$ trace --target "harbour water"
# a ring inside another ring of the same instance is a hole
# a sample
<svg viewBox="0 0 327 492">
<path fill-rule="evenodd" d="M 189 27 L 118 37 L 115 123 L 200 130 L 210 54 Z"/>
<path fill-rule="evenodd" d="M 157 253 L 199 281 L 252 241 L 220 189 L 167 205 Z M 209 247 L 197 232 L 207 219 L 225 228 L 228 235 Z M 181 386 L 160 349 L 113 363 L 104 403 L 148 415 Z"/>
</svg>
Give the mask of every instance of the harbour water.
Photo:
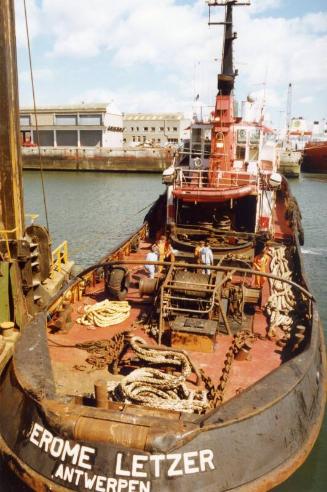
<svg viewBox="0 0 327 492">
<path fill-rule="evenodd" d="M 70 255 L 78 265 L 86 266 L 97 260 L 109 250 L 120 242 L 141 224 L 147 209 L 163 190 L 160 175 L 138 174 L 131 174 L 56 172 L 46 172 L 45 180 L 49 225 L 54 247 L 60 244 L 64 239 L 68 239 Z M 318 303 L 320 315 L 327 335 L 327 284 L 326 280 L 327 268 L 327 221 L 326 208 L 327 176 L 305 174 L 300 179 L 291 181 L 291 187 L 300 204 L 305 234 L 305 245 L 303 249 L 307 275 Z M 313 451 L 304 465 L 287 482 L 273 490 L 277 492 L 325 492 L 327 488 L 327 418 Z M 45 219 L 40 177 L 38 172 L 24 172 L 25 209 L 27 213 L 39 213 L 37 222 L 45 224 Z M 23 492 L 24 488 L 11 480 L 7 473 L 0 469 L 0 492 Z"/>
</svg>

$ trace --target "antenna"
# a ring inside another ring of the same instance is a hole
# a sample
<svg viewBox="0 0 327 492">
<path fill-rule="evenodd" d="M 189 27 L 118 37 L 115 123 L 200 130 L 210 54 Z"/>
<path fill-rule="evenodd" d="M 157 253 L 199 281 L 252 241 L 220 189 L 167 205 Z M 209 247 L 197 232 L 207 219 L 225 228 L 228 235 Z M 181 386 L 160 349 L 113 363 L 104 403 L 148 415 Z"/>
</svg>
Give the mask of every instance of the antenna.
<svg viewBox="0 0 327 492">
<path fill-rule="evenodd" d="M 287 96 L 286 115 L 286 122 L 287 138 L 289 137 L 290 125 L 291 121 L 292 105 L 292 83 L 289 83 L 288 88 Z"/>
</svg>

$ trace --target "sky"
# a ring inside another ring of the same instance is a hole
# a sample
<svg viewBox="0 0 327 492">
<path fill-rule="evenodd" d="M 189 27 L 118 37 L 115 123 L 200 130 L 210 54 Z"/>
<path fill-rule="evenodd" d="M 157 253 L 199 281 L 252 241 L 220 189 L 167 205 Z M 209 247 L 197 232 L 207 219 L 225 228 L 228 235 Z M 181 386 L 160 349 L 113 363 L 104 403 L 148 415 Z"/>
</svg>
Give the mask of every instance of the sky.
<svg viewBox="0 0 327 492">
<path fill-rule="evenodd" d="M 222 26 L 208 26 L 208 7 L 204 0 L 26 0 L 30 33 L 37 105 L 49 105 L 98 102 L 108 102 L 123 112 L 172 112 L 181 111 L 188 115 L 201 106 L 205 114 L 214 104 L 217 89 L 217 75 L 220 71 Z M 266 122 L 278 128 L 285 122 L 288 84 L 292 82 L 292 117 L 301 116 L 308 120 L 321 120 L 327 116 L 327 0 L 251 0 L 251 6 L 234 7 L 234 29 L 239 34 L 234 44 L 234 61 L 240 75 L 236 78 L 235 97 L 240 103 L 251 94 L 259 108 L 264 107 Z M 15 0 L 20 94 L 20 106 L 25 107 L 31 105 L 32 99 L 23 8 L 23 0 Z M 225 9 L 218 7 L 213 10 L 214 20 L 222 20 Z M 198 103 L 193 102 L 198 94 Z"/>
</svg>

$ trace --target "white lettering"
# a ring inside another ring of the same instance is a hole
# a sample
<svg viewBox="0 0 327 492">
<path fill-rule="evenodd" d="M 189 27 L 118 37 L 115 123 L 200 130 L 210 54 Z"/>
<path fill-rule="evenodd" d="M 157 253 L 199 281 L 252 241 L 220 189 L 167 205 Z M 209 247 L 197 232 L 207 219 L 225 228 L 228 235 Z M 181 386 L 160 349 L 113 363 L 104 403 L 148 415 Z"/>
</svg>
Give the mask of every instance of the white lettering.
<svg viewBox="0 0 327 492">
<path fill-rule="evenodd" d="M 131 474 L 131 472 L 127 470 L 123 470 L 122 467 L 122 461 L 123 455 L 122 453 L 118 453 L 117 455 L 116 462 L 116 475 L 126 476 L 130 476 Z"/>
<path fill-rule="evenodd" d="M 128 481 L 124 479 L 119 479 L 118 482 L 117 492 L 121 492 L 122 490 L 127 488 L 128 486 L 129 481 Z"/>
<path fill-rule="evenodd" d="M 129 484 L 128 492 L 137 492 L 137 486 L 139 485 L 139 481 L 137 480 L 131 480 L 130 479 Z"/>
<path fill-rule="evenodd" d="M 151 461 L 154 461 L 154 472 L 155 478 L 159 478 L 160 476 L 160 463 L 165 459 L 165 455 L 161 455 L 163 454 L 159 455 L 151 455 L 150 458 Z"/>
<path fill-rule="evenodd" d="M 50 451 L 51 456 L 55 457 L 53 458 L 58 458 L 61 454 L 64 446 L 64 442 L 61 438 L 57 437 L 55 437 L 52 442 L 51 444 Z"/>
<path fill-rule="evenodd" d="M 92 490 L 93 487 L 97 477 L 97 475 L 95 475 L 91 478 L 90 479 L 87 472 L 84 472 L 84 478 L 85 488 Z"/>
<path fill-rule="evenodd" d="M 31 434 L 30 437 L 30 443 L 31 441 L 34 445 L 39 446 L 39 442 L 37 441 L 37 437 L 38 439 L 40 433 L 43 429 L 44 428 L 37 423 L 34 423 L 33 429 Z"/>
<path fill-rule="evenodd" d="M 213 454 L 212 450 L 206 449 L 208 450 L 200 450 L 200 469 L 202 472 L 206 471 L 206 463 L 210 469 L 213 470 L 215 469 L 213 462 Z"/>
<path fill-rule="evenodd" d="M 148 456 L 142 455 L 133 455 L 132 468 L 132 476 L 137 477 L 147 477 L 147 473 L 143 471 L 140 471 L 144 469 L 144 463 L 141 463 L 148 461 Z"/>
<path fill-rule="evenodd" d="M 74 459 L 72 459 L 72 464 L 76 465 L 78 461 L 78 457 L 80 449 L 80 445 L 79 444 L 75 444 L 71 449 L 69 441 L 65 441 L 65 443 L 63 451 L 61 456 L 61 460 L 64 462 L 67 456 Z"/>
<path fill-rule="evenodd" d="M 43 430 L 43 434 L 40 440 L 39 445 L 40 448 L 45 450 L 45 452 L 48 452 L 49 450 L 50 443 L 52 442 L 53 438 L 53 437 L 52 433 L 45 429 Z"/>
<path fill-rule="evenodd" d="M 106 492 L 116 492 L 117 482 L 117 480 L 113 478 L 108 478 L 107 487 Z"/>
<path fill-rule="evenodd" d="M 82 468 L 89 469 L 89 470 L 93 468 L 92 467 L 89 463 L 90 459 L 90 456 L 87 454 L 95 454 L 96 450 L 93 448 L 92 448 L 85 446 L 81 446 L 80 454 L 78 462 L 78 466 Z"/>
<path fill-rule="evenodd" d="M 148 481 L 145 483 L 140 481 L 139 486 L 140 484 L 139 492 L 151 492 L 151 483 L 152 482 Z"/>
<path fill-rule="evenodd" d="M 199 467 L 195 466 L 195 460 L 194 458 L 198 456 L 198 452 L 194 451 L 195 452 L 190 452 L 184 453 L 184 468 L 185 474 L 199 473 Z"/>
<path fill-rule="evenodd" d="M 63 479 L 64 464 L 60 464 L 55 473 L 54 477 L 57 478 Z"/>
<path fill-rule="evenodd" d="M 102 476 L 97 476 L 96 485 L 95 491 L 96 490 L 98 492 L 106 492 L 106 490 L 105 485 L 107 480 L 106 477 Z"/>
<path fill-rule="evenodd" d="M 80 479 L 81 477 L 85 472 L 81 470 L 77 470 L 76 468 L 75 473 L 76 477 L 75 480 L 75 484 L 76 486 L 79 485 Z"/>
<path fill-rule="evenodd" d="M 75 469 L 68 466 L 66 466 L 64 473 L 63 481 L 64 479 L 70 483 L 72 483 L 75 471 Z"/>
<path fill-rule="evenodd" d="M 169 454 L 166 456 L 167 460 L 172 460 L 172 463 L 169 468 L 167 474 L 168 477 L 177 476 L 183 475 L 183 470 L 176 470 L 177 465 L 178 465 L 181 460 L 181 454 Z"/>
</svg>

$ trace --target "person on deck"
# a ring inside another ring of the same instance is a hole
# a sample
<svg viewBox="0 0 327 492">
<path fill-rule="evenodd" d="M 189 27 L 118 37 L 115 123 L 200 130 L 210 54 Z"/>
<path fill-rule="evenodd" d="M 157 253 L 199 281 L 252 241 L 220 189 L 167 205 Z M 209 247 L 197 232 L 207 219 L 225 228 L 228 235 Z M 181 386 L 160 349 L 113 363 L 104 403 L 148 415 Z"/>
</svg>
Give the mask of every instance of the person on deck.
<svg viewBox="0 0 327 492">
<path fill-rule="evenodd" d="M 147 261 L 158 261 L 159 255 L 158 249 L 156 245 L 155 244 L 151 246 L 151 251 L 147 253 L 146 258 Z M 156 269 L 155 265 L 151 264 L 145 264 L 144 267 L 149 278 L 154 278 L 155 276 Z"/>
<path fill-rule="evenodd" d="M 212 251 L 209 244 L 209 241 L 206 241 L 204 246 L 200 251 L 200 262 L 204 265 L 209 265 L 207 266 L 213 265 L 214 260 Z M 206 269 L 201 272 L 206 274 L 210 275 L 211 271 L 208 267 Z"/>
<path fill-rule="evenodd" d="M 198 245 L 195 248 L 194 253 L 195 263 L 199 264 L 200 262 L 201 264 L 200 254 L 201 250 L 205 247 L 205 243 L 204 241 L 200 241 Z"/>
</svg>

